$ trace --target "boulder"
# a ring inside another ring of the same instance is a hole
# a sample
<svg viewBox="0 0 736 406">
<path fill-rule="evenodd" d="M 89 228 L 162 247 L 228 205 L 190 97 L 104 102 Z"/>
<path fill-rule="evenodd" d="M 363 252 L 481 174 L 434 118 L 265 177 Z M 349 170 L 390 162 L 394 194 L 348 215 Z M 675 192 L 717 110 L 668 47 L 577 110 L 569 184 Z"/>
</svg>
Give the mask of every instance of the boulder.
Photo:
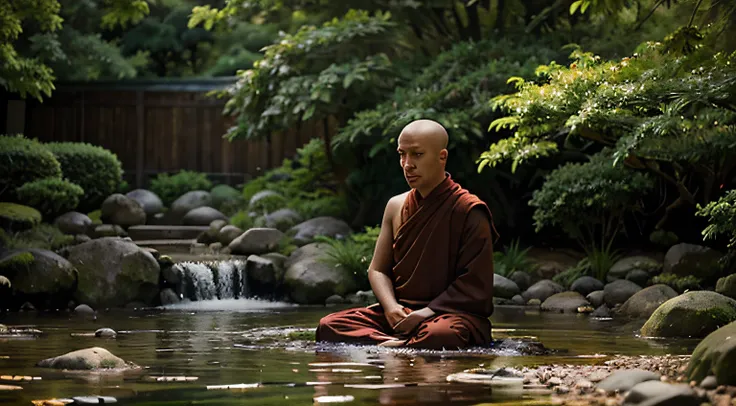
<svg viewBox="0 0 736 406">
<path fill-rule="evenodd" d="M 58 217 L 54 220 L 54 224 L 59 228 L 59 230 L 65 234 L 76 235 L 82 235 L 87 234 L 92 227 L 92 220 L 87 215 L 73 211 L 72 212 L 68 212 Z"/>
<path fill-rule="evenodd" d="M 113 237 L 126 237 L 127 233 L 121 226 L 112 224 L 102 224 L 95 227 L 93 233 L 92 233 L 94 238 Z"/>
<path fill-rule="evenodd" d="M 118 193 L 108 196 L 103 202 L 101 208 L 101 220 L 106 223 L 127 227 L 146 224 L 146 214 L 141 205 L 136 201 Z"/>
<path fill-rule="evenodd" d="M 541 310 L 546 311 L 576 313 L 579 306 L 589 306 L 590 304 L 579 292 L 568 291 L 555 294 L 547 298 L 541 305 Z"/>
<path fill-rule="evenodd" d="M 654 311 L 666 301 L 675 297 L 679 294 L 670 287 L 663 284 L 658 284 L 646 288 L 639 291 L 632 296 L 619 308 L 618 312 L 623 315 L 636 318 L 649 318 Z"/>
<path fill-rule="evenodd" d="M 677 275 L 681 277 L 692 275 L 706 282 L 715 282 L 720 272 L 720 268 L 719 261 L 724 254 L 708 247 L 685 243 L 681 243 L 673 246 L 669 249 L 665 255 L 664 264 L 664 273 L 669 273 Z"/>
<path fill-rule="evenodd" d="M 653 337 L 684 337 L 701 338 L 736 319 L 736 300 L 711 291 L 691 291 L 668 300 L 656 309 L 641 329 L 642 336 Z"/>
<path fill-rule="evenodd" d="M 241 192 L 229 185 L 221 184 L 212 188 L 210 192 L 213 207 L 219 210 L 234 209 L 236 205 L 240 204 L 243 199 Z"/>
<path fill-rule="evenodd" d="M 42 222 L 42 215 L 38 210 L 32 207 L 14 203 L 4 202 L 0 202 L 0 229 L 3 229 L 13 231 L 22 231 L 33 227 Z"/>
<path fill-rule="evenodd" d="M 228 224 L 228 221 L 223 219 L 216 219 L 208 223 L 209 229 L 201 233 L 197 238 L 197 243 L 210 244 L 218 242 L 219 233 L 222 228 Z"/>
<path fill-rule="evenodd" d="M 604 304 L 604 292 L 603 290 L 600 290 L 589 293 L 586 297 L 586 299 L 590 302 L 592 306 L 597 308 L 603 304 Z"/>
<path fill-rule="evenodd" d="M 493 291 L 494 297 L 498 297 L 507 299 L 511 299 L 516 295 L 520 293 L 519 287 L 512 281 L 498 274 L 494 274 Z"/>
<path fill-rule="evenodd" d="M 605 285 L 604 290 L 604 301 L 611 309 L 618 304 L 622 304 L 637 292 L 643 288 L 628 280 L 620 279 Z"/>
<path fill-rule="evenodd" d="M 260 297 L 268 297 L 283 285 L 284 271 L 283 267 L 276 264 L 274 260 L 254 255 L 250 255 L 247 259 L 245 271 L 248 279 L 248 285 L 250 290 Z"/>
<path fill-rule="evenodd" d="M 629 272 L 633 270 L 643 270 L 651 277 L 661 272 L 663 267 L 662 263 L 648 256 L 629 256 L 621 259 L 614 263 L 607 275 L 607 281 L 611 282 L 618 279 L 624 279 Z"/>
<path fill-rule="evenodd" d="M 700 406 L 703 402 L 693 388 L 685 384 L 674 384 L 658 381 L 660 380 L 649 380 L 633 386 L 625 396 L 623 402 L 623 406 L 632 406 L 636 405 L 641 406 Z"/>
<path fill-rule="evenodd" d="M 570 286 L 570 290 L 578 293 L 586 297 L 589 293 L 599 290 L 603 290 L 604 286 L 603 282 L 593 277 L 589 276 L 582 276 L 575 280 Z"/>
<path fill-rule="evenodd" d="M 256 226 L 274 228 L 278 229 L 285 232 L 295 225 L 303 222 L 302 216 L 294 210 L 286 208 L 283 208 L 258 218 L 262 220 L 257 221 Z"/>
<path fill-rule="evenodd" d="M 135 365 L 127 363 L 104 348 L 98 347 L 94 347 L 70 352 L 56 357 L 46 359 L 38 362 L 36 366 L 44 368 L 49 368 L 69 370 L 86 370 L 109 369 L 124 369 L 137 367 Z"/>
<path fill-rule="evenodd" d="M 228 246 L 232 254 L 239 255 L 257 255 L 267 253 L 276 250 L 284 236 L 284 233 L 276 229 L 264 228 L 251 228 L 233 240 Z"/>
<path fill-rule="evenodd" d="M 144 189 L 136 189 L 127 193 L 125 196 L 139 203 L 148 217 L 151 217 L 164 211 L 164 204 L 158 195 L 151 191 Z"/>
<path fill-rule="evenodd" d="M 288 233 L 293 236 L 294 243 L 298 246 L 302 246 L 311 243 L 315 236 L 320 235 L 339 239 L 346 237 L 352 233 L 350 226 L 342 220 L 332 217 L 326 216 L 322 216 L 305 221 L 291 228 Z"/>
<path fill-rule="evenodd" d="M 169 288 L 164 288 L 166 289 L 161 290 L 160 294 L 159 294 L 161 305 L 164 306 L 176 304 L 180 302 L 180 298 L 173 289 Z"/>
<path fill-rule="evenodd" d="M 357 285 L 354 279 L 339 268 L 329 265 L 323 258 L 327 245 L 318 243 L 312 243 L 301 247 L 294 251 L 285 263 L 286 271 L 284 278 L 284 283 L 288 293 L 295 302 L 301 304 L 323 304 L 327 298 L 335 294 L 343 296 L 349 292 L 357 291 Z"/>
<path fill-rule="evenodd" d="M 249 210 L 261 214 L 267 214 L 269 213 L 285 207 L 287 202 L 285 198 L 280 193 L 269 190 L 263 190 L 253 195 L 249 201 Z"/>
<path fill-rule="evenodd" d="M 228 221 L 228 218 L 223 213 L 211 207 L 203 206 L 191 210 L 185 214 L 185 215 L 182 219 L 182 224 L 192 226 L 205 226 L 210 225 L 213 221 L 218 220 Z"/>
<path fill-rule="evenodd" d="M 236 226 L 232 225 L 227 225 L 223 227 L 218 231 L 217 240 L 224 246 L 228 246 L 231 242 L 244 233 L 245 232 Z"/>
<path fill-rule="evenodd" d="M 736 299 L 736 274 L 732 274 L 725 277 L 718 279 L 715 290 L 716 292 L 732 298 Z"/>
<path fill-rule="evenodd" d="M 611 316 L 611 312 L 608 306 L 604 303 L 595 309 L 590 315 L 591 317 L 598 318 L 610 318 Z"/>
<path fill-rule="evenodd" d="M 532 284 L 532 279 L 531 275 L 527 272 L 521 271 L 514 271 L 508 278 L 516 284 L 521 291 L 527 290 Z"/>
<path fill-rule="evenodd" d="M 181 221 L 187 213 L 194 209 L 201 207 L 210 206 L 212 205 L 212 199 L 210 193 L 206 191 L 199 190 L 195 191 L 191 191 L 186 193 L 174 201 L 171 205 L 169 212 L 171 212 L 171 220 L 176 221 Z"/>
<path fill-rule="evenodd" d="M 639 269 L 633 269 L 626 274 L 625 279 L 630 281 L 640 286 L 645 286 L 650 278 L 650 274 L 643 270 Z"/>
<path fill-rule="evenodd" d="M 522 293 L 522 296 L 528 303 L 530 299 L 538 299 L 541 303 L 554 294 L 563 292 L 565 289 L 560 285 L 550 280 L 544 280 L 540 281 L 529 287 L 526 291 Z"/>
<path fill-rule="evenodd" d="M 645 370 L 639 369 L 627 369 L 625 370 L 617 370 L 601 381 L 596 387 L 608 393 L 613 393 L 617 392 L 622 393 L 628 391 L 638 384 L 648 381 L 655 381 L 659 382 L 660 376 L 659 374 Z"/>
<path fill-rule="evenodd" d="M 708 376 L 714 376 L 718 385 L 727 385 L 731 386 L 736 385 L 736 351 L 736 322 L 732 322 L 722 327 L 721 327 L 707 335 L 697 346 L 694 350 L 691 356 L 685 373 L 688 377 L 688 381 L 694 381 L 699 384 Z"/>
<path fill-rule="evenodd" d="M 258 256 L 269 259 L 273 261 L 276 266 L 281 267 L 283 268 L 288 257 L 280 253 L 276 252 L 272 252 L 270 253 L 263 254 Z"/>
<path fill-rule="evenodd" d="M 0 274 L 8 278 L 17 301 L 30 301 L 35 307 L 40 308 L 58 307 L 66 304 L 71 297 L 77 280 L 77 269 L 66 259 L 51 251 L 40 249 L 13 250 L 0 259 Z"/>
<path fill-rule="evenodd" d="M 133 301 L 140 301 L 150 305 L 158 292 L 158 288 L 160 268 L 158 263 L 152 255 L 132 242 L 116 238 L 107 237 L 90 241 L 70 248 L 68 260 L 79 270 L 78 285 L 75 296 L 78 302 L 86 303 L 94 307 L 121 307 Z"/>
</svg>

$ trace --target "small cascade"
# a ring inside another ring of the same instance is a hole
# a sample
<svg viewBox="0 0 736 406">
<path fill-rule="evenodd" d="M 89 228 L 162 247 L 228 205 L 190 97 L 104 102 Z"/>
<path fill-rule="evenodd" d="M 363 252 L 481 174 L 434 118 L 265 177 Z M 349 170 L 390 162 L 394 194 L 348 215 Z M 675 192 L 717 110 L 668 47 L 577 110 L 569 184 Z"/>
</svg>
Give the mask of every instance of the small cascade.
<svg viewBox="0 0 736 406">
<path fill-rule="evenodd" d="M 246 261 L 240 260 L 225 260 L 221 261 L 201 262 L 183 262 L 175 265 L 174 269 L 181 275 L 183 281 L 181 288 L 185 298 L 194 301 L 236 299 L 247 297 Z"/>
</svg>

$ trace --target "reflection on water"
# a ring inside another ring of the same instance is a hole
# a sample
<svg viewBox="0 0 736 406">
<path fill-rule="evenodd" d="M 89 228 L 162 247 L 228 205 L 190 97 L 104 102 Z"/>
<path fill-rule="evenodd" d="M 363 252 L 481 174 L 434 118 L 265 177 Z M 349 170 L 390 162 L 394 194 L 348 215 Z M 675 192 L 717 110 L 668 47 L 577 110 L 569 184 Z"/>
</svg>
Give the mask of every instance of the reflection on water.
<svg viewBox="0 0 736 406">
<path fill-rule="evenodd" d="M 524 355 L 513 347 L 450 352 L 404 350 L 351 346 L 316 346 L 310 341 L 291 335 L 295 331 L 313 330 L 320 318 L 339 307 L 297 307 L 286 304 L 243 300 L 214 300 L 189 303 L 164 309 L 100 312 L 96 321 L 67 314 L 42 315 L 31 313 L 10 314 L 0 322 L 11 325 L 25 325 L 40 329 L 45 333 L 38 339 L 0 341 L 0 375 L 32 375 L 43 379 L 21 384 L 23 391 L 0 392 L 0 403 L 30 405 L 30 400 L 91 395 L 115 396 L 120 404 L 150 405 L 313 404 L 317 401 L 343 401 L 353 405 L 371 404 L 394 405 L 501 402 L 510 397 L 521 402 L 520 393 L 502 393 L 481 385 L 447 383 L 446 376 L 470 368 L 481 367 L 492 368 L 555 363 L 578 364 L 604 361 L 598 355 L 625 354 L 689 354 L 698 342 L 694 340 L 646 340 L 635 336 L 642 322 L 629 323 L 611 320 L 597 320 L 584 316 L 542 313 L 521 308 L 498 307 L 493 317 L 494 338 L 533 339 L 556 351 L 546 356 Z M 38 368 L 33 365 L 41 359 L 92 346 L 100 346 L 143 368 L 125 374 L 93 373 L 71 373 Z M 109 327 L 119 332 L 116 339 L 71 336 L 76 333 L 90 333 L 101 327 Z M 150 377 L 195 376 L 195 382 L 154 382 Z M 238 389 L 212 389 L 208 386 L 250 384 Z"/>
</svg>

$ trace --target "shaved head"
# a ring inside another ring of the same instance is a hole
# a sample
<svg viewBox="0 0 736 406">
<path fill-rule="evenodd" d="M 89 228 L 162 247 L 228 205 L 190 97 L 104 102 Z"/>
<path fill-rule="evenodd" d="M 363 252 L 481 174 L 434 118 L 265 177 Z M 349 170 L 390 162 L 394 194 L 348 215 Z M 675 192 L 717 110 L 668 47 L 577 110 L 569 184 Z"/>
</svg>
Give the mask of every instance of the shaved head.
<svg viewBox="0 0 736 406">
<path fill-rule="evenodd" d="M 435 187 L 445 179 L 445 167 L 447 159 L 448 134 L 444 127 L 436 121 L 424 119 L 411 122 L 403 128 L 398 138 L 398 144 L 397 151 L 401 158 L 400 162 L 406 179 L 410 186 L 418 190 L 424 196 L 431 192 Z"/>
<path fill-rule="evenodd" d="M 438 151 L 447 148 L 448 142 L 448 135 L 445 128 L 442 125 L 435 121 L 426 119 L 422 119 L 411 122 L 402 129 L 399 138 L 405 135 L 409 135 L 428 148 L 434 149 Z"/>
</svg>

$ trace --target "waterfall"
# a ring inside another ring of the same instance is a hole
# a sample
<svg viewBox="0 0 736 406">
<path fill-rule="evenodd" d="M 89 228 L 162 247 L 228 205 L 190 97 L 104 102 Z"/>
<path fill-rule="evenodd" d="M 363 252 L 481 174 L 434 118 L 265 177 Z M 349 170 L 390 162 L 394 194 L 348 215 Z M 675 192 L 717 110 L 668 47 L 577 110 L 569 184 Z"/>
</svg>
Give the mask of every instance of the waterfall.
<svg viewBox="0 0 736 406">
<path fill-rule="evenodd" d="M 181 287 L 185 298 L 193 301 L 235 299 L 247 297 L 246 261 L 242 260 L 224 260 L 222 261 L 196 262 L 184 262 L 176 264 L 174 268 L 183 280 Z"/>
</svg>

